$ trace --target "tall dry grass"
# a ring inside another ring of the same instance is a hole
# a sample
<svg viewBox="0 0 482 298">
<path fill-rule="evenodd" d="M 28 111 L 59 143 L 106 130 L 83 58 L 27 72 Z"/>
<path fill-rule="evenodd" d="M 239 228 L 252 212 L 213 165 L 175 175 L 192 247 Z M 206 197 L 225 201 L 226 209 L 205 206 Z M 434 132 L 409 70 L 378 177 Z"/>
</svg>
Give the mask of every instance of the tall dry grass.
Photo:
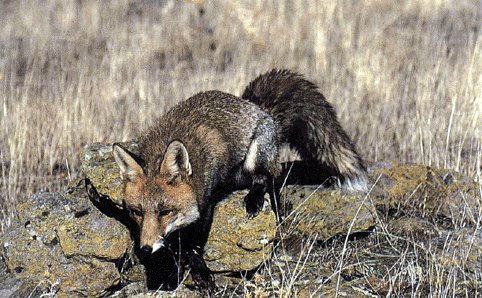
<svg viewBox="0 0 482 298">
<path fill-rule="evenodd" d="M 203 90 L 216 89 L 239 94 L 245 85 L 258 74 L 274 67 L 295 69 L 317 83 L 330 102 L 335 106 L 343 125 L 356 142 L 361 153 L 369 161 L 394 159 L 456 169 L 474 177 L 480 175 L 482 147 L 482 2 L 473 0 L 339 1 L 200 1 L 190 2 L 168 1 L 4 1 L 0 2 L 0 115 L 0 235 L 9 224 L 16 203 L 39 189 L 58 190 L 79 175 L 79 153 L 83 145 L 96 141 L 116 141 L 129 139 L 175 103 Z"/>
</svg>

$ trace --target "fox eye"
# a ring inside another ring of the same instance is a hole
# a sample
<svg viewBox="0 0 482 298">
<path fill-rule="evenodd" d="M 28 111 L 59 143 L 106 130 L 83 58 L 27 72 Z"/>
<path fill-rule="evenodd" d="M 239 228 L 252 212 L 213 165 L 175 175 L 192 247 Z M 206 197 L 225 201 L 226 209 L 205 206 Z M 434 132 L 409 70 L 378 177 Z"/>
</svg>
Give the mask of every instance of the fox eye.
<svg viewBox="0 0 482 298">
<path fill-rule="evenodd" d="M 131 217 L 133 216 L 142 217 L 142 212 L 138 209 L 128 208 L 128 211 Z"/>
<path fill-rule="evenodd" d="M 159 216 L 162 217 L 167 215 L 169 214 L 174 210 L 167 209 L 169 210 L 163 210 L 159 212 Z"/>
</svg>

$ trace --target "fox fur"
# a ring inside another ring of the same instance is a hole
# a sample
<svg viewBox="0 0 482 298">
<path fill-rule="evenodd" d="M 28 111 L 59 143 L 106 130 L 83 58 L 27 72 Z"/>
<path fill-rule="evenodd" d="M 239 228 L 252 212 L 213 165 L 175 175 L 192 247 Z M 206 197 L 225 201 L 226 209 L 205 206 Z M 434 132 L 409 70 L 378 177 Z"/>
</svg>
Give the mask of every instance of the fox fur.
<svg viewBox="0 0 482 298">
<path fill-rule="evenodd" d="M 190 267 L 193 280 L 202 288 L 212 293 L 214 282 L 202 256 L 212 220 L 214 206 L 233 190 L 249 188 L 249 192 L 245 198 L 245 204 L 248 217 L 255 217 L 262 207 L 264 194 L 270 189 L 269 183 L 282 173 L 278 158 L 280 146 L 285 143 L 297 151 L 303 159 L 310 160 L 333 172 L 342 187 L 357 190 L 365 190 L 367 181 L 365 167 L 353 144 L 340 126 L 333 108 L 317 90 L 316 86 L 299 75 L 287 70 L 273 70 L 258 77 L 248 85 L 241 98 L 218 91 L 202 92 L 175 106 L 140 136 L 140 156 L 135 156 L 116 144 L 113 148 L 114 155 L 125 183 L 125 206 L 139 226 L 141 250 L 152 253 L 170 244 L 173 235 L 183 238 L 182 266 Z"/>
<path fill-rule="evenodd" d="M 268 113 L 273 116 L 279 130 L 279 142 L 287 144 L 299 154 L 302 160 L 307 160 L 315 162 L 322 168 L 333 173 L 333 177 L 342 188 L 350 190 L 367 191 L 367 182 L 366 169 L 360 156 L 357 152 L 354 145 L 338 121 L 335 111 L 320 92 L 315 84 L 305 79 L 299 74 L 286 70 L 279 70 L 275 69 L 258 77 L 247 86 L 241 97 L 259 106 Z"/>
</svg>

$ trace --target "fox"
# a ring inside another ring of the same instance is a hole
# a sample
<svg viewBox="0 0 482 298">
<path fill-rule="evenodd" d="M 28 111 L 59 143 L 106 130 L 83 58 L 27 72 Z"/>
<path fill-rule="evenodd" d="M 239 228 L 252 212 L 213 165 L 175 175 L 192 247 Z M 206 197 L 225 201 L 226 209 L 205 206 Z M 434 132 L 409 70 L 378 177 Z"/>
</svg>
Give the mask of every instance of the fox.
<svg viewBox="0 0 482 298">
<path fill-rule="evenodd" d="M 203 251 L 210 229 L 216 204 L 235 190 L 249 189 L 243 201 L 248 218 L 256 217 L 264 205 L 264 195 L 274 189 L 269 184 L 281 175 L 282 171 L 279 159 L 279 151 L 283 143 L 297 151 L 302 158 L 318 164 L 334 174 L 338 182 L 337 186 L 356 191 L 365 191 L 367 187 L 366 169 L 353 143 L 341 126 L 333 108 L 319 91 L 316 85 L 295 72 L 275 69 L 259 76 L 248 85 L 240 97 L 219 91 L 208 91 L 199 93 L 176 105 L 142 133 L 139 139 L 139 155 L 134 155 L 117 143 L 113 144 L 113 154 L 124 183 L 124 206 L 138 226 L 140 233 L 140 250 L 146 254 L 153 254 L 162 249 L 182 245 L 179 268 L 189 268 L 192 279 L 199 288 L 211 295 L 215 288 L 214 277 L 203 259 Z"/>
</svg>

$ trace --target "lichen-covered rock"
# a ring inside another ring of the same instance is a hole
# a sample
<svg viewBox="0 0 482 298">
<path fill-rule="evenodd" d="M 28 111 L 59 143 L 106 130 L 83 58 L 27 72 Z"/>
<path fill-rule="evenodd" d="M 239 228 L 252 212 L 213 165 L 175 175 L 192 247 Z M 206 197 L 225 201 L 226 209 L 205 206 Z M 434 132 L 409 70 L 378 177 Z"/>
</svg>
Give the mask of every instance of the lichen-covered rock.
<svg viewBox="0 0 482 298">
<path fill-rule="evenodd" d="M 384 206 L 388 209 L 396 209 L 421 218 L 430 217 L 437 221 L 446 221 L 450 224 L 457 225 L 465 223 L 473 225 L 477 222 L 478 211 L 482 203 L 480 199 L 480 187 L 471 179 L 451 170 L 437 169 L 425 165 L 407 164 L 400 165 L 394 162 L 377 163 L 370 168 L 370 176 L 375 185 L 370 195 L 376 205 Z"/>
<path fill-rule="evenodd" d="M 112 144 L 100 143 L 87 144 L 83 149 L 82 158 L 82 170 L 85 175 L 91 182 L 99 194 L 104 195 L 115 203 L 120 206 L 122 205 L 123 185 L 118 165 L 116 164 L 112 154 Z M 137 143 L 133 142 L 127 142 L 123 143 L 120 143 L 123 147 L 133 153 L 138 153 L 139 149 Z"/>
<path fill-rule="evenodd" d="M 286 232 L 290 233 L 299 234 L 302 236 L 316 236 L 317 239 L 327 239 L 340 234 L 347 234 L 351 225 L 350 233 L 367 230 L 375 225 L 376 212 L 374 207 L 364 194 L 343 194 L 339 191 L 331 191 L 320 189 L 315 186 L 287 186 L 282 193 L 281 198 L 283 199 L 282 208 L 285 215 L 283 226 Z"/>
<path fill-rule="evenodd" d="M 243 198 L 247 193 L 247 191 L 241 191 L 232 194 L 228 198 L 217 205 L 211 231 L 205 249 L 205 258 L 210 269 L 215 272 L 236 271 L 252 270 L 258 267 L 264 261 L 269 259 L 271 255 L 273 246 L 272 243 L 275 237 L 276 231 L 276 218 L 268 203 L 266 201 L 264 210 L 259 213 L 258 216 L 252 219 L 248 219 L 244 211 L 243 202 Z"/>
<path fill-rule="evenodd" d="M 21 281 L 17 279 L 11 274 L 7 270 L 6 264 L 0 256 L 0 297 L 35 297 L 40 296 L 41 292 L 38 292 L 35 290 L 36 286 L 35 284 L 26 282 L 26 283 Z"/>
<path fill-rule="evenodd" d="M 101 213 L 91 202 L 82 188 L 78 187 L 65 194 L 51 193 L 41 193 L 33 196 L 23 204 L 17 206 L 18 220 L 13 229 L 4 235 L 0 241 L 3 249 L 3 256 L 10 271 L 20 280 L 36 284 L 45 289 L 56 292 L 59 297 L 88 296 L 98 296 L 102 295 L 111 288 L 120 284 L 121 276 L 117 266 L 119 261 L 127 256 L 133 246 L 128 230 L 120 222 Z"/>
<path fill-rule="evenodd" d="M 437 244 L 438 251 L 434 256 L 442 268 L 460 267 L 473 273 L 478 273 L 480 277 L 482 270 L 482 232 L 479 230 L 468 228 L 463 228 L 450 231 L 442 231 L 439 238 L 435 239 L 433 242 Z M 480 286 L 482 286 L 482 282 L 480 279 L 478 282 Z M 447 241 L 452 243 L 447 247 Z"/>
</svg>

